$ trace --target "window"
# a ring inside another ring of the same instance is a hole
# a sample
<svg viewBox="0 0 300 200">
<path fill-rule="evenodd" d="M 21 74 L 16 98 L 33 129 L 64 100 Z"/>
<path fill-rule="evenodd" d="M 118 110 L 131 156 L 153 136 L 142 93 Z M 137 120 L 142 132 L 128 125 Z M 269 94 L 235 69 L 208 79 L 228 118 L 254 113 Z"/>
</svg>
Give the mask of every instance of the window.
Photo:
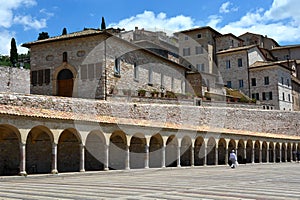
<svg viewBox="0 0 300 200">
<path fill-rule="evenodd" d="M 230 69 L 231 67 L 230 60 L 226 60 L 226 69 Z"/>
<path fill-rule="evenodd" d="M 202 34 L 197 34 L 197 38 L 202 38 Z"/>
<path fill-rule="evenodd" d="M 153 72 L 151 67 L 148 72 L 148 84 L 151 85 L 153 84 Z"/>
<path fill-rule="evenodd" d="M 240 57 L 238 60 L 238 67 L 242 67 L 243 66 L 242 59 Z"/>
<path fill-rule="evenodd" d="M 134 79 L 137 80 L 139 79 L 138 67 L 136 63 L 134 63 Z"/>
<path fill-rule="evenodd" d="M 244 87 L 243 80 L 239 80 L 239 88 L 243 88 Z"/>
<path fill-rule="evenodd" d="M 291 80 L 287 79 L 287 86 L 290 87 L 290 81 Z"/>
<path fill-rule="evenodd" d="M 188 40 L 188 36 L 185 36 L 185 40 Z"/>
<path fill-rule="evenodd" d="M 121 71 L 120 66 L 120 59 L 118 58 L 115 59 L 114 74 L 120 76 L 120 69 Z"/>
<path fill-rule="evenodd" d="M 38 70 L 38 83 L 40 86 L 43 85 L 43 76 L 44 70 Z"/>
<path fill-rule="evenodd" d="M 227 81 L 227 87 L 230 88 L 232 87 L 231 81 Z"/>
<path fill-rule="evenodd" d="M 262 94 L 263 96 L 263 100 L 272 100 L 272 92 L 264 92 Z"/>
<path fill-rule="evenodd" d="M 172 77 L 171 82 L 171 90 L 174 90 L 174 77 Z"/>
<path fill-rule="evenodd" d="M 285 101 L 285 93 L 283 91 L 282 96 L 282 100 Z"/>
<path fill-rule="evenodd" d="M 67 59 L 68 55 L 67 57 L 67 52 L 63 52 L 63 62 L 67 62 Z"/>
<path fill-rule="evenodd" d="M 200 73 L 200 71 L 204 72 L 205 71 L 205 67 L 203 62 L 202 64 L 197 64 L 196 67 L 197 65 L 197 69 Z"/>
<path fill-rule="evenodd" d="M 259 99 L 259 93 L 253 93 L 252 95 L 252 99 L 260 100 Z"/>
<path fill-rule="evenodd" d="M 284 85 L 284 79 L 285 78 L 281 77 L 281 84 Z"/>
<path fill-rule="evenodd" d="M 50 69 L 46 69 L 45 72 L 45 83 L 48 85 L 50 82 Z"/>
<path fill-rule="evenodd" d="M 190 48 L 183 48 L 183 56 L 190 56 Z"/>
<path fill-rule="evenodd" d="M 37 84 L 37 79 L 38 79 L 37 75 L 37 71 L 32 71 L 31 74 L 31 84 L 34 86 L 38 85 Z"/>
<path fill-rule="evenodd" d="M 269 85 L 269 77 L 264 77 L 264 83 L 265 85 Z"/>
<path fill-rule="evenodd" d="M 291 97 L 289 93 L 288 95 L 288 101 L 290 102 L 291 101 Z"/>
<path fill-rule="evenodd" d="M 203 47 L 201 46 L 196 46 L 195 48 L 196 54 L 203 54 Z"/>
<path fill-rule="evenodd" d="M 256 86 L 256 78 L 252 78 L 251 80 L 251 84 L 252 86 Z"/>
</svg>

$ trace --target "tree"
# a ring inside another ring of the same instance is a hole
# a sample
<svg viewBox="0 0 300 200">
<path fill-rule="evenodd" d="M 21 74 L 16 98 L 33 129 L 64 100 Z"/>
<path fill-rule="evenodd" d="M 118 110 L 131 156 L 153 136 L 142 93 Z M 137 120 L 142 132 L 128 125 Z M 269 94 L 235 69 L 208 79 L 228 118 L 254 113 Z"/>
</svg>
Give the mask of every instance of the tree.
<svg viewBox="0 0 300 200">
<path fill-rule="evenodd" d="M 48 39 L 49 37 L 48 33 L 46 32 L 41 32 L 43 33 L 39 33 L 38 41 L 39 40 Z"/>
<path fill-rule="evenodd" d="M 13 66 L 15 67 L 18 61 L 18 53 L 17 51 L 16 42 L 14 38 L 12 38 L 11 41 L 10 57 L 10 61 Z"/>
<path fill-rule="evenodd" d="M 105 30 L 106 29 L 106 25 L 105 22 L 104 17 L 102 17 L 101 28 L 101 30 Z"/>
<path fill-rule="evenodd" d="M 65 27 L 62 32 L 62 35 L 67 35 L 67 29 Z"/>
</svg>

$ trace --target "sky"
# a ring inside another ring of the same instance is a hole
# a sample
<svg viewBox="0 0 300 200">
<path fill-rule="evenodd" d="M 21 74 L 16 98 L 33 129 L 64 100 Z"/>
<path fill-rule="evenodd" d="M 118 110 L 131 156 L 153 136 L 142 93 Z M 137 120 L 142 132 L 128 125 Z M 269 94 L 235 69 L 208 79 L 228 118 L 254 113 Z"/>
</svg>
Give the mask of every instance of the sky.
<svg viewBox="0 0 300 200">
<path fill-rule="evenodd" d="M 86 28 L 99 28 L 101 25 L 101 18 L 104 17 L 107 28 L 123 28 L 126 30 L 133 30 L 135 27 L 144 28 L 148 30 L 158 30 L 170 33 L 203 26 L 210 26 L 216 30 L 223 34 L 232 33 L 237 36 L 250 32 L 268 36 L 274 39 L 281 45 L 300 44 L 300 0 L 294 0 L 212 0 L 208 1 L 198 0 L 190 0 L 186 1 L 180 0 L 0 0 L 0 54 L 5 55 L 9 55 L 11 38 L 15 38 L 17 43 L 18 53 L 25 53 L 29 50 L 20 46 L 21 44 L 37 40 L 39 33 L 47 31 L 50 37 L 61 35 L 63 28 L 66 28 L 68 33 L 80 31 Z"/>
</svg>

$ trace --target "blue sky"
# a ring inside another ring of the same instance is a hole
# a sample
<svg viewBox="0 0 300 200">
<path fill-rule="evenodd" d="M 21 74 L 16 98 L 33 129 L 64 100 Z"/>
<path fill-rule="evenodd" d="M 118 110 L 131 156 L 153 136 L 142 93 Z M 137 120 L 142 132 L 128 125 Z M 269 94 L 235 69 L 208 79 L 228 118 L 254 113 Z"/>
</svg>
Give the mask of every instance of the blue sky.
<svg viewBox="0 0 300 200">
<path fill-rule="evenodd" d="M 105 19 L 107 27 L 114 27 L 125 28 L 125 30 L 132 30 L 135 26 L 151 30 L 163 30 L 167 32 L 173 32 L 201 26 L 210 26 L 223 34 L 232 33 L 238 36 L 246 32 L 251 32 L 266 35 L 273 38 L 282 45 L 293 44 L 300 44 L 300 0 L 254 0 L 250 1 L 240 0 L 215 0 L 211 1 L 191 0 L 186 1 L 178 0 L 86 0 L 0 0 L 0 54 L 9 54 L 11 37 L 15 37 L 18 46 L 24 43 L 34 41 L 37 39 L 39 33 L 43 31 L 49 33 L 50 37 L 60 35 L 65 26 L 69 33 L 79 31 L 85 27 L 90 28 L 96 28 L 100 27 L 102 15 Z M 27 52 L 27 49 L 18 47 L 18 53 Z"/>
</svg>

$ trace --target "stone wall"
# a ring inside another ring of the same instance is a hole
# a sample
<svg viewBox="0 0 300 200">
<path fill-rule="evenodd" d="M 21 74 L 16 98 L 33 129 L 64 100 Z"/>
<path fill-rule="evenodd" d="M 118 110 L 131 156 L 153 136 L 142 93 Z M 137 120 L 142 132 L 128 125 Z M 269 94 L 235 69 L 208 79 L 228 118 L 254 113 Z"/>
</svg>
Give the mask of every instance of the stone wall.
<svg viewBox="0 0 300 200">
<path fill-rule="evenodd" d="M 0 66 L 0 92 L 9 92 L 20 93 L 29 94 L 30 92 L 30 71 L 26 69 L 14 68 L 8 67 L 4 67 Z"/>
<path fill-rule="evenodd" d="M 126 118 L 142 120 L 148 120 L 161 123 L 173 123 L 186 126 L 207 126 L 213 128 L 217 128 L 238 130 L 268 133 L 274 133 L 292 135 L 300 135 L 300 113 L 274 110 L 264 110 L 240 108 L 234 108 L 223 106 L 194 106 L 182 105 L 160 104 L 127 103 L 117 102 L 113 102 L 71 98 L 63 98 L 47 96 L 29 95 L 20 95 L 0 93 L 0 104 L 8 105 L 23 106 L 34 108 L 39 108 L 70 112 L 74 115 L 79 114 L 94 114 L 102 116 L 110 116 L 118 118 Z"/>
</svg>

